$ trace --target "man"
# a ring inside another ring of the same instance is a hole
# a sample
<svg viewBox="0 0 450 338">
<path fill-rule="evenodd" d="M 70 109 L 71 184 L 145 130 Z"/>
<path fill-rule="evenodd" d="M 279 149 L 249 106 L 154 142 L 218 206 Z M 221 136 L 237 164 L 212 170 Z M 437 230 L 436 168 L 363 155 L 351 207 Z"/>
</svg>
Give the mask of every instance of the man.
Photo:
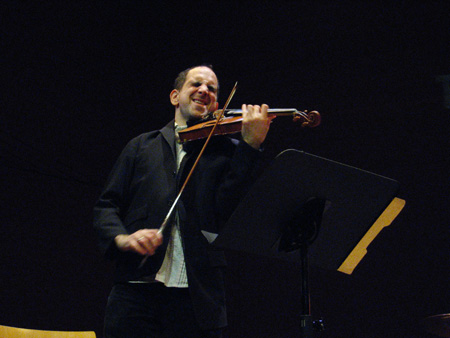
<svg viewBox="0 0 450 338">
<path fill-rule="evenodd" d="M 162 129 L 143 134 L 130 141 L 121 154 L 94 209 L 94 226 L 98 234 L 100 245 L 106 256 L 116 261 L 115 283 L 108 300 L 105 319 L 105 337 L 172 337 L 222 337 L 222 330 L 226 325 L 225 299 L 222 271 L 225 265 L 224 253 L 210 245 L 202 231 L 217 233 L 237 205 L 249 186 L 252 170 L 260 153 L 259 149 L 269 130 L 270 121 L 267 115 L 268 106 L 243 105 L 242 141 L 238 142 L 227 137 L 219 136 L 212 138 L 198 164 L 177 205 L 175 214 L 170 224 L 161 235 L 158 230 L 196 158 L 204 141 L 192 141 L 183 146 L 177 142 L 177 131 L 217 110 L 218 79 L 210 66 L 196 66 L 180 73 L 170 94 L 170 102 L 175 108 L 175 119 Z"/>
</svg>

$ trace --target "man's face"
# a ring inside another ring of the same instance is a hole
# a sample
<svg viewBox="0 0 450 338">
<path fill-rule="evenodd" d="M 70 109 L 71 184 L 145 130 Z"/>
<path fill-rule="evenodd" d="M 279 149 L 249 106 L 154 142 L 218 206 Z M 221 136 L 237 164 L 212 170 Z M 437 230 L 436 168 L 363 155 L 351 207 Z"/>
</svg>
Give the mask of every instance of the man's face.
<svg viewBox="0 0 450 338">
<path fill-rule="evenodd" d="M 180 125 L 186 125 L 186 121 L 201 119 L 210 112 L 217 110 L 218 106 L 217 100 L 218 82 L 216 75 L 209 67 L 197 67 L 190 70 L 187 75 L 185 82 L 180 90 L 174 89 L 170 95 L 171 102 L 175 107 L 175 121 Z"/>
</svg>

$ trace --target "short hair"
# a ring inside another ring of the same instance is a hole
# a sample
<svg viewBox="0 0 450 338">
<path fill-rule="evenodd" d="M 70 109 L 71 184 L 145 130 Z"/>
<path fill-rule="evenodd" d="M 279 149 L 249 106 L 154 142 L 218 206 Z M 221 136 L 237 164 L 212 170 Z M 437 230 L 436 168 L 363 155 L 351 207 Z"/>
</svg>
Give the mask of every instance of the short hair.
<svg viewBox="0 0 450 338">
<path fill-rule="evenodd" d="M 212 70 L 213 72 L 213 66 L 209 64 L 202 64 L 200 65 L 194 66 L 186 69 L 179 73 L 177 77 L 174 82 L 174 89 L 178 90 L 182 90 L 181 89 L 186 81 L 187 73 L 188 75 L 189 71 L 195 68 L 202 67 L 206 67 Z M 218 93 L 218 89 L 217 87 L 217 91 Z"/>
</svg>

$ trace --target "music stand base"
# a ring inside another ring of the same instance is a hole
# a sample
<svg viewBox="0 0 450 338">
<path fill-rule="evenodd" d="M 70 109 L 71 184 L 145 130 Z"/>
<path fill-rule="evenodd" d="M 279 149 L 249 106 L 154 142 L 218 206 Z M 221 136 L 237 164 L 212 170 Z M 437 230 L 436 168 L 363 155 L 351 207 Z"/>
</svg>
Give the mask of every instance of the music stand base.
<svg viewBox="0 0 450 338">
<path fill-rule="evenodd" d="M 311 315 L 301 315 L 300 318 L 301 329 L 300 333 L 300 337 L 303 338 L 312 338 L 313 336 L 313 321 Z"/>
<path fill-rule="evenodd" d="M 314 336 L 314 332 L 320 332 L 324 330 L 325 329 L 323 320 L 322 319 L 318 320 L 312 320 L 312 319 L 311 315 L 301 315 L 300 318 L 301 328 L 300 333 L 300 337 L 303 338 L 313 338 Z"/>
</svg>

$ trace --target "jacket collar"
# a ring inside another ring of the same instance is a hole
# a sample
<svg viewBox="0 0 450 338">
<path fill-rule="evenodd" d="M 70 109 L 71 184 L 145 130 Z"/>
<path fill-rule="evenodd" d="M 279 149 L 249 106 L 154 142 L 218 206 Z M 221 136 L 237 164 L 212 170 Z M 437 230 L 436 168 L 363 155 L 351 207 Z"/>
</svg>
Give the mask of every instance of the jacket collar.
<svg viewBox="0 0 450 338">
<path fill-rule="evenodd" d="M 174 158 L 176 158 L 175 139 L 175 128 L 174 119 L 167 124 L 167 125 L 163 127 L 160 131 L 163 137 L 171 148 Z"/>
</svg>

